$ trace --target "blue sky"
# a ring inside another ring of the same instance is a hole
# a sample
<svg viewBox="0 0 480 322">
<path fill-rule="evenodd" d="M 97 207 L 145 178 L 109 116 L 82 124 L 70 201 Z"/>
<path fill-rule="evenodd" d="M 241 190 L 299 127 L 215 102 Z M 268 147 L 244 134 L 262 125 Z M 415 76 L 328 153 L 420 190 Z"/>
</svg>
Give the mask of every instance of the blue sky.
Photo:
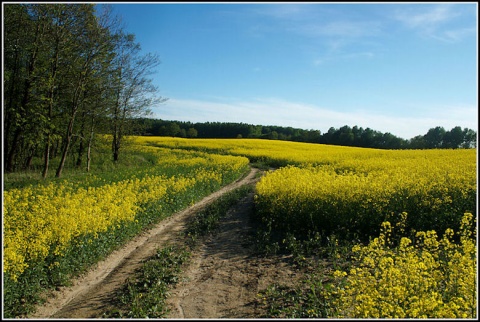
<svg viewBox="0 0 480 322">
<path fill-rule="evenodd" d="M 161 119 L 197 122 L 215 121 L 287 126 L 319 130 L 324 134 L 330 127 L 359 126 L 393 134 L 406 139 L 425 133 L 432 127 L 441 126 L 448 130 L 455 126 L 467 127 L 478 131 L 478 54 L 477 49 L 478 31 L 477 3 L 297 3 L 136 3 L 113 3 L 114 12 L 123 18 L 126 31 L 133 33 L 144 51 L 158 53 L 162 62 L 152 77 L 162 96 L 169 98 L 167 102 L 153 108 L 154 116 Z"/>
</svg>

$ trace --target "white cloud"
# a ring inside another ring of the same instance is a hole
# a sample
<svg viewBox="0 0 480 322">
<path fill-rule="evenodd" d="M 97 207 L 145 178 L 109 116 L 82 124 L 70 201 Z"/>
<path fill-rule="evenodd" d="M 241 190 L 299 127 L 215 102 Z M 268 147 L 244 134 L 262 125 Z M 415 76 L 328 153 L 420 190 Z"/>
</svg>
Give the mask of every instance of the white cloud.
<svg viewBox="0 0 480 322">
<path fill-rule="evenodd" d="M 418 12 L 418 8 L 415 8 L 415 13 L 412 12 L 413 8 L 407 11 L 402 11 L 397 13 L 396 18 L 404 23 L 408 26 L 414 28 L 428 28 L 426 29 L 434 28 L 439 25 L 454 18 L 457 14 L 452 11 L 452 4 L 440 4 L 433 6 L 429 9 L 422 12 Z"/>
<path fill-rule="evenodd" d="M 295 20 L 299 19 L 303 19 L 311 13 L 311 7 L 304 4 L 300 4 L 296 3 L 295 4 L 289 3 L 291 4 L 270 4 L 266 6 L 263 6 L 259 8 L 255 7 L 252 11 L 256 14 L 272 17 L 278 19 L 291 19 Z"/>
<path fill-rule="evenodd" d="M 167 120 L 172 120 L 196 122 L 241 122 L 250 124 L 288 126 L 296 128 L 320 130 L 323 134 L 331 127 L 339 128 L 344 125 L 370 128 L 384 133 L 389 132 L 397 136 L 407 139 L 424 134 L 432 127 L 441 126 L 448 130 L 456 126 L 467 127 L 475 130 L 478 128 L 476 108 L 471 106 L 461 107 L 445 107 L 441 109 L 433 109 L 425 116 L 411 115 L 382 115 L 377 112 L 361 111 L 340 111 L 313 105 L 282 100 L 274 98 L 263 98 L 246 101 L 224 99 L 220 101 L 210 101 L 179 99 L 170 99 L 160 108 L 155 109 L 156 117 Z"/>
<path fill-rule="evenodd" d="M 342 60 L 363 59 L 371 59 L 375 57 L 376 56 L 373 52 L 367 51 L 365 52 L 354 52 L 343 54 L 333 54 L 329 53 L 313 60 L 313 65 L 315 66 L 319 66 L 327 63 L 328 62 Z"/>
<path fill-rule="evenodd" d="M 340 21 L 322 22 L 322 21 L 306 23 L 296 26 L 292 26 L 291 30 L 295 31 L 303 35 L 313 37 L 356 38 L 370 36 L 378 34 L 381 30 L 381 26 L 379 22 L 371 21 Z"/>
<path fill-rule="evenodd" d="M 427 7 L 429 8 L 421 6 L 419 11 L 419 6 L 410 7 L 407 9 L 397 11 L 394 18 L 410 28 L 416 30 L 422 35 L 446 42 L 456 42 L 461 40 L 467 36 L 474 34 L 476 32 L 476 28 L 472 26 L 468 27 L 464 27 L 452 26 L 452 22 L 457 22 L 465 18 L 465 12 L 460 11 L 460 8 L 452 4 L 437 4 Z"/>
<path fill-rule="evenodd" d="M 472 27 L 473 28 L 460 28 L 456 29 L 448 30 L 441 32 L 437 35 L 433 35 L 432 37 L 436 38 L 443 41 L 450 42 L 457 42 L 471 35 L 475 35 L 477 31 L 477 29 Z"/>
<path fill-rule="evenodd" d="M 318 3 L 314 4 L 301 3 L 299 4 L 275 4 L 263 6 L 253 9 L 251 13 L 262 18 L 263 23 L 255 24 L 255 35 L 259 36 L 262 32 L 269 33 L 284 32 L 291 33 L 297 36 L 320 40 L 323 43 L 327 43 L 328 50 L 334 50 L 351 43 L 351 41 L 379 35 L 382 31 L 382 22 L 378 20 L 367 20 L 363 17 L 353 16 L 340 7 L 327 5 Z"/>
<path fill-rule="evenodd" d="M 243 17 L 243 21 L 250 21 L 247 28 L 248 35 L 253 38 L 269 39 L 279 35 L 283 37 L 293 36 L 303 41 L 302 45 L 297 49 L 306 53 L 310 62 L 315 66 L 346 58 L 359 58 L 362 54 L 364 58 L 371 58 L 377 55 L 379 48 L 383 48 L 383 44 L 377 41 L 384 32 L 384 18 L 377 16 L 367 16 L 359 13 L 354 10 L 349 10 L 348 6 L 320 3 L 290 3 L 286 4 L 275 3 L 271 4 L 252 5 L 247 12 L 237 13 Z M 365 51 L 357 57 L 359 51 Z"/>
</svg>

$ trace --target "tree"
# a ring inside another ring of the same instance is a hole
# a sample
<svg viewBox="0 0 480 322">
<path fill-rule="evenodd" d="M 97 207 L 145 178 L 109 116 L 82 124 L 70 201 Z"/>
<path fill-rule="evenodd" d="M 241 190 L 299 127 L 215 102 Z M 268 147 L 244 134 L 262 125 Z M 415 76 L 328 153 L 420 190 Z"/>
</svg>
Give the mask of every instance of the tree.
<svg viewBox="0 0 480 322">
<path fill-rule="evenodd" d="M 442 144 L 442 147 L 447 148 L 451 148 L 455 149 L 460 147 L 464 141 L 464 132 L 463 132 L 461 127 L 460 126 L 456 126 L 449 131 L 445 132 Z"/>
<path fill-rule="evenodd" d="M 428 148 L 441 148 L 443 144 L 443 142 L 444 136 L 446 132 L 444 128 L 440 126 L 437 126 L 437 127 L 429 129 L 429 130 L 425 135 L 424 137 L 427 149 Z"/>
<path fill-rule="evenodd" d="M 186 133 L 187 135 L 187 137 L 192 138 L 196 138 L 198 135 L 198 131 L 194 128 L 192 127 L 188 129 Z"/>
<path fill-rule="evenodd" d="M 81 166 L 84 155 L 87 154 L 87 170 L 90 166 L 90 150 L 97 130 L 106 133 L 106 123 L 99 121 L 109 119 L 114 138 L 112 146 L 116 161 L 123 136 L 130 133 L 129 125 L 137 116 L 147 114 L 149 108 L 166 99 L 156 96 L 157 90 L 148 77 L 159 63 L 158 56 L 151 54 L 140 55 L 140 46 L 134 42 L 134 36 L 123 33 L 117 17 L 112 18 L 110 8 L 104 5 L 105 10 L 97 16 L 93 4 L 52 3 L 48 4 L 6 4 L 4 14 L 4 42 L 5 46 L 4 81 L 4 162 L 6 171 L 12 172 L 20 167 L 28 168 L 34 156 L 43 158 L 43 178 L 47 177 L 51 158 L 61 156 L 55 176 L 60 177 L 68 157 L 72 154 L 76 159 L 76 165 Z"/>
<path fill-rule="evenodd" d="M 367 127 L 363 132 L 361 138 L 361 146 L 364 147 L 373 147 L 374 145 L 375 135 L 375 131 Z"/>
<path fill-rule="evenodd" d="M 110 30 L 118 23 L 117 19 L 112 17 L 112 11 L 111 7 L 107 5 L 102 5 L 102 12 L 97 16 L 98 28 L 96 33 L 92 35 L 97 43 L 104 45 L 97 47 L 98 51 L 92 66 L 92 74 L 89 81 L 86 83 L 84 93 L 84 106 L 82 116 L 82 125 L 80 131 L 80 144 L 78 149 L 77 168 L 81 165 L 82 156 L 86 148 L 86 172 L 90 171 L 91 158 L 91 151 L 97 129 L 97 127 L 104 130 L 107 126 L 106 119 L 108 103 L 112 101 L 113 93 L 109 85 L 110 67 L 114 54 L 114 44 Z M 86 144 L 82 144 L 85 140 Z"/>
<path fill-rule="evenodd" d="M 426 147 L 426 143 L 423 135 L 418 135 L 409 140 L 409 144 L 408 144 L 410 149 L 425 149 Z"/>
<path fill-rule="evenodd" d="M 63 141 L 61 167 L 56 171 L 59 177 L 73 136 L 74 120 L 84 95 L 83 86 L 86 82 L 88 66 L 92 58 L 86 51 L 91 40 L 92 33 L 97 27 L 92 4 L 13 4 L 6 7 L 5 22 L 6 48 L 11 50 L 5 67 L 6 75 L 6 132 L 5 143 L 7 154 L 6 161 L 7 171 L 12 171 L 20 156 L 26 160 L 24 164 L 28 168 L 34 155 L 38 154 L 39 150 L 43 151 L 44 163 L 42 175 L 47 177 L 51 150 L 59 140 Z M 60 131 L 63 126 L 64 131 Z"/>
<path fill-rule="evenodd" d="M 476 148 L 477 146 L 477 134 L 474 130 L 466 128 L 464 128 L 463 133 L 464 140 L 461 146 L 461 148 Z"/>
<path fill-rule="evenodd" d="M 166 126 L 166 135 L 169 136 L 174 137 L 180 134 L 181 130 L 180 126 L 175 122 L 171 123 Z"/>
<path fill-rule="evenodd" d="M 346 146 L 352 146 L 354 141 L 354 135 L 351 128 L 349 126 L 345 125 L 338 130 L 338 134 L 337 143 L 338 144 Z"/>
<path fill-rule="evenodd" d="M 276 131 L 272 131 L 268 134 L 268 138 L 272 140 L 277 140 L 278 138 L 278 133 Z"/>
<path fill-rule="evenodd" d="M 65 105 L 68 106 L 65 120 L 66 127 L 63 140 L 61 159 L 56 172 L 57 177 L 61 176 L 72 141 L 75 135 L 83 143 L 84 138 L 82 133 L 74 133 L 74 127 L 77 116 L 82 108 L 86 106 L 85 101 L 88 96 L 86 89 L 88 85 L 93 78 L 98 75 L 98 61 L 103 59 L 106 54 L 108 57 L 108 52 L 112 47 L 108 45 L 111 38 L 107 37 L 103 28 L 98 24 L 98 20 L 95 15 L 93 5 L 86 5 L 82 6 L 74 5 L 67 5 L 65 15 L 70 27 L 68 31 L 68 43 L 63 48 L 65 52 L 69 53 L 70 59 L 62 69 L 66 73 L 64 79 L 69 81 L 63 86 L 69 91 L 62 96 L 66 99 Z"/>
<path fill-rule="evenodd" d="M 41 120 L 38 110 L 40 97 L 35 95 L 38 91 L 37 86 L 41 85 L 42 73 L 42 65 L 45 60 L 44 51 L 46 39 L 46 31 L 49 26 L 50 22 L 46 14 L 40 10 L 42 6 L 36 5 L 29 5 L 7 4 L 5 8 L 5 69 L 4 73 L 5 79 L 4 87 L 5 91 L 5 127 L 4 148 L 5 168 L 7 172 L 14 171 L 20 155 L 24 155 L 26 151 L 38 144 L 38 137 L 41 132 L 37 127 L 37 120 Z"/>
<path fill-rule="evenodd" d="M 406 143 L 404 139 L 399 138 L 392 134 L 388 132 L 387 132 L 383 134 L 381 143 L 381 147 L 387 149 L 400 149 L 404 148 Z"/>
<path fill-rule="evenodd" d="M 134 117 L 138 117 L 151 114 L 149 108 L 166 101 L 166 98 L 156 96 L 158 91 L 151 81 L 148 77 L 160 63 L 158 55 L 148 53 L 144 55 L 140 54 L 141 49 L 139 44 L 135 42 L 135 36 L 132 34 L 126 34 L 121 30 L 116 33 L 116 41 L 115 56 L 113 65 L 111 85 L 114 90 L 115 100 L 111 108 L 110 117 L 111 121 L 112 143 L 113 160 L 118 162 L 120 149 L 122 144 L 123 137 L 128 134 L 128 127 L 129 123 Z"/>
</svg>

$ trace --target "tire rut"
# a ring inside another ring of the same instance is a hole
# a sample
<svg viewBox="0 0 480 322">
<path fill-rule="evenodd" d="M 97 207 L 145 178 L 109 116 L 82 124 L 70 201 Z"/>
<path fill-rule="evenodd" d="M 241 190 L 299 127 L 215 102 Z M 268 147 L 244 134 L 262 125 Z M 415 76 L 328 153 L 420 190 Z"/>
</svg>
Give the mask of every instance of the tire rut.
<svg viewBox="0 0 480 322">
<path fill-rule="evenodd" d="M 277 282 L 293 285 L 294 281 L 299 277 L 298 272 L 294 271 L 288 263 L 288 256 L 275 256 L 263 257 L 256 255 L 254 242 L 255 232 L 250 223 L 250 215 L 254 202 L 252 192 L 236 206 L 232 208 L 220 222 L 216 233 L 199 248 L 192 256 L 191 264 L 184 271 L 179 283 L 170 293 L 170 297 L 166 300 L 171 313 L 166 317 L 175 319 L 184 318 L 193 319 L 216 318 L 257 318 L 265 314 L 256 304 L 257 294 L 271 284 Z"/>
</svg>

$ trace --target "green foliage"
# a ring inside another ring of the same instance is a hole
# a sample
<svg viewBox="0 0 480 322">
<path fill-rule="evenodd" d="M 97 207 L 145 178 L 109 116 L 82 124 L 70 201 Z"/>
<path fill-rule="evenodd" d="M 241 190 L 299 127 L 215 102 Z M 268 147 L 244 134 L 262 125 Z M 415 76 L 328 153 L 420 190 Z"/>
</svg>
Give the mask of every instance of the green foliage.
<svg viewBox="0 0 480 322">
<path fill-rule="evenodd" d="M 302 284 L 296 287 L 290 287 L 276 283 L 269 285 L 266 290 L 259 292 L 257 296 L 256 303 L 265 313 L 261 318 L 326 318 L 330 317 L 331 308 L 327 295 L 331 288 L 330 284 L 325 284 L 321 276 L 316 274 L 311 274 L 304 280 Z"/>
<path fill-rule="evenodd" d="M 157 251 L 157 254 L 153 256 L 145 262 L 133 278 L 128 278 L 122 289 L 117 294 L 117 306 L 104 313 L 103 317 L 110 318 L 162 318 L 168 313 L 168 309 L 165 304 L 169 287 L 177 283 L 182 265 L 190 258 L 190 252 L 185 248 L 169 245 Z"/>
<path fill-rule="evenodd" d="M 187 224 L 186 232 L 185 233 L 187 237 L 187 243 L 192 246 L 197 242 L 198 238 L 213 233 L 218 226 L 218 221 L 226 215 L 227 211 L 241 199 L 249 193 L 253 192 L 253 187 L 249 185 L 243 186 L 227 193 L 222 196 L 203 210 L 196 214 Z"/>
<path fill-rule="evenodd" d="M 42 167 L 42 176 L 47 177 L 50 168 L 56 167 L 56 176 L 60 177 L 70 162 L 77 167 L 88 166 L 89 152 L 93 144 L 93 133 L 112 133 L 110 144 L 115 161 L 119 159 L 119 152 L 123 145 L 123 136 L 130 134 L 132 119 L 138 116 L 149 115 L 149 108 L 166 100 L 156 95 L 158 91 L 147 76 L 160 62 L 155 54 L 140 55 L 140 48 L 133 35 L 125 34 L 107 6 L 95 12 L 95 4 L 63 3 L 23 4 L 12 3 L 5 6 L 5 132 L 5 148 L 4 159 L 6 172 L 29 170 L 33 167 Z M 57 158 L 56 162 L 50 163 L 51 159 Z"/>
</svg>

